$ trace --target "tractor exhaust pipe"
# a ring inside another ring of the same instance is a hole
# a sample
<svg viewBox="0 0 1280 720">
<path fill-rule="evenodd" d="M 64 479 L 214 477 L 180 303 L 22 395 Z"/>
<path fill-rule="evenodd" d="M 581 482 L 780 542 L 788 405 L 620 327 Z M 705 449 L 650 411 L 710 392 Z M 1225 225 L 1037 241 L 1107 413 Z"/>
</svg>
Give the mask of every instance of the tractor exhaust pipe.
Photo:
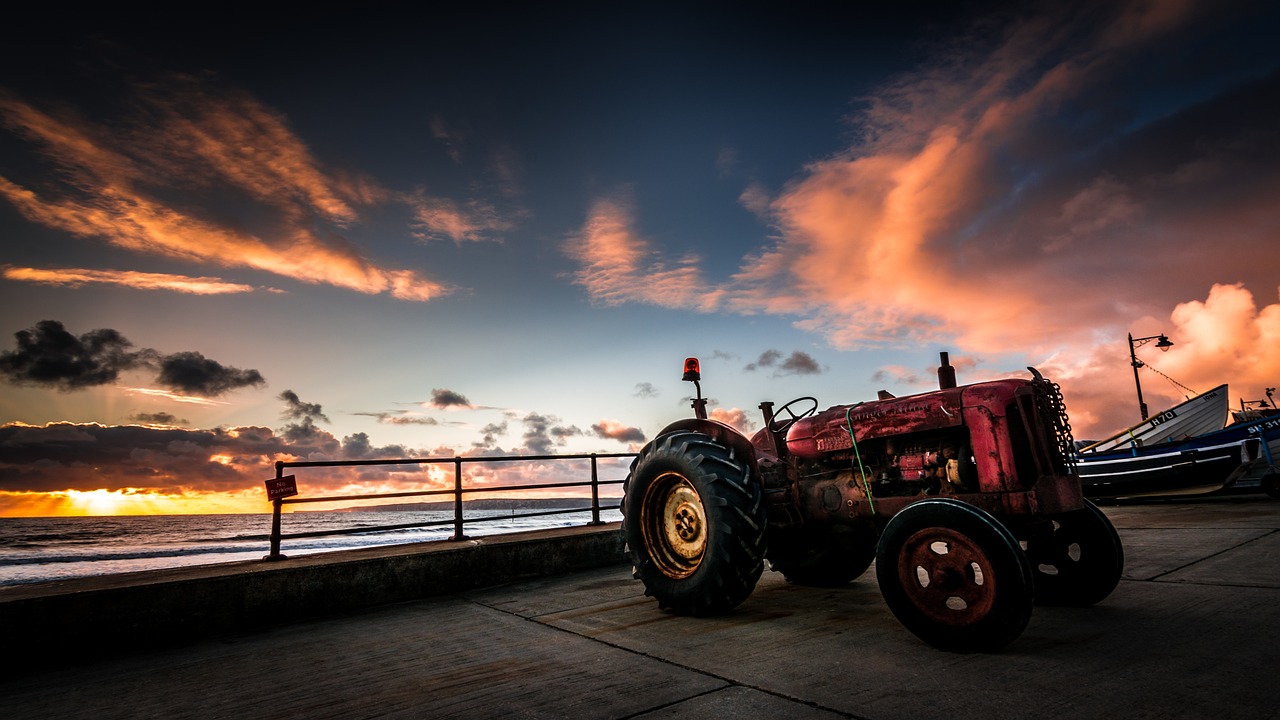
<svg viewBox="0 0 1280 720">
<path fill-rule="evenodd" d="M 940 352 L 940 365 L 937 371 L 940 389 L 944 390 L 957 387 L 956 370 L 949 364 L 949 354 L 946 352 Z"/>
</svg>

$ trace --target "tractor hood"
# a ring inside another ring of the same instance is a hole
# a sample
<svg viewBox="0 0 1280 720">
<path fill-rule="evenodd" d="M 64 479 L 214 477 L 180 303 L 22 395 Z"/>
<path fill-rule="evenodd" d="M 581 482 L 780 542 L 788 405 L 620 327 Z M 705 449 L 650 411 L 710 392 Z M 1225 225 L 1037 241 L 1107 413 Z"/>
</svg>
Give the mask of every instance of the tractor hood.
<svg viewBox="0 0 1280 720">
<path fill-rule="evenodd" d="M 851 434 L 859 443 L 869 439 L 904 435 L 964 425 L 966 413 L 980 412 L 990 417 L 1004 417 L 1018 389 L 1029 385 L 1031 380 L 1009 379 L 940 390 L 909 396 L 833 407 L 798 421 L 788 430 L 786 440 L 789 453 L 804 459 L 852 448 Z"/>
</svg>

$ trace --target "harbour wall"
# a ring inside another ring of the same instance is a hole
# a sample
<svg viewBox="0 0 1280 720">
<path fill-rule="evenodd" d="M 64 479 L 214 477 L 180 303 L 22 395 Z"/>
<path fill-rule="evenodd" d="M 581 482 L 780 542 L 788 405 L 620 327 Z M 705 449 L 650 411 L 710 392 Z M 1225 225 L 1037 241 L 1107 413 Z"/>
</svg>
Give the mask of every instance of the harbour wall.
<svg viewBox="0 0 1280 720">
<path fill-rule="evenodd" d="M 76 662 L 142 649 L 185 644 L 209 637 L 232 635 L 363 608 L 450 594 L 529 577 L 562 573 L 626 562 L 618 522 L 595 527 L 574 527 L 308 555 L 272 561 L 251 561 L 104 576 L 0 588 L 0 634 L 7 648 L 0 658 L 0 670 L 14 672 Z"/>
</svg>

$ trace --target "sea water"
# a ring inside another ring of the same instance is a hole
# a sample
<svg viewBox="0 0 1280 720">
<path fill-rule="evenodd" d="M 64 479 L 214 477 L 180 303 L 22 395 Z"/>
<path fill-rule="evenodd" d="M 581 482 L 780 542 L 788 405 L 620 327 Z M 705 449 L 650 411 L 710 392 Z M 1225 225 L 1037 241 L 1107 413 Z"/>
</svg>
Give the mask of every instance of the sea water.
<svg viewBox="0 0 1280 720">
<path fill-rule="evenodd" d="M 270 514 L 121 516 L 37 518 L 0 518 L 0 586 L 91 576 L 259 559 L 269 553 Z M 280 551 L 287 556 L 445 539 L 453 536 L 452 513 L 433 511 L 343 511 L 339 512 L 299 512 L 282 515 L 282 534 L 352 529 L 356 533 L 308 538 L 284 539 Z M 464 533 L 474 536 L 586 524 L 592 519 L 589 509 L 560 514 L 521 518 L 518 513 L 468 512 Z M 382 530 L 377 527 L 441 521 L 435 526 Z M 609 523 L 622 519 L 617 509 L 601 511 L 601 520 Z M 472 517 L 493 518 L 472 524 Z"/>
</svg>

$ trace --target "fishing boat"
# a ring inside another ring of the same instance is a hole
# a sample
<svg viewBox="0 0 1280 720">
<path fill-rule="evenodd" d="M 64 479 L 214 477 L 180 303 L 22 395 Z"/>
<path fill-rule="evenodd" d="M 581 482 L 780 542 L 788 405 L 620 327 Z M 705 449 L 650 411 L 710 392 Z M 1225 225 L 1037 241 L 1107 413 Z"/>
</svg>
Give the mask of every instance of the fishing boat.
<svg viewBox="0 0 1280 720">
<path fill-rule="evenodd" d="M 1084 495 L 1093 498 L 1126 498 L 1202 494 L 1227 490 L 1261 490 L 1276 497 L 1280 473 L 1280 413 L 1232 424 L 1222 429 L 1189 438 L 1142 446 L 1135 445 L 1106 452 L 1079 452 L 1077 463 Z"/>
<path fill-rule="evenodd" d="M 1247 411 L 1243 413 L 1234 413 L 1237 421 L 1222 431 L 1241 431 L 1259 440 L 1262 457 L 1247 473 L 1235 480 L 1231 487 L 1234 490 L 1247 492 L 1261 490 L 1280 500 L 1280 411 L 1273 408 L 1268 410 Z"/>
<path fill-rule="evenodd" d="M 1260 456 L 1259 443 L 1256 439 L 1239 439 L 1215 444 L 1204 444 L 1191 440 L 1103 453 L 1094 453 L 1079 458 L 1077 465 L 1084 496 L 1091 498 L 1126 498 L 1202 494 L 1221 490 L 1248 474 Z"/>
<path fill-rule="evenodd" d="M 1228 396 L 1227 385 L 1223 384 L 1161 412 L 1106 439 L 1085 444 L 1079 451 L 1082 458 L 1092 453 L 1105 453 L 1127 448 L 1141 448 L 1195 437 L 1225 428 L 1228 415 Z"/>
</svg>

